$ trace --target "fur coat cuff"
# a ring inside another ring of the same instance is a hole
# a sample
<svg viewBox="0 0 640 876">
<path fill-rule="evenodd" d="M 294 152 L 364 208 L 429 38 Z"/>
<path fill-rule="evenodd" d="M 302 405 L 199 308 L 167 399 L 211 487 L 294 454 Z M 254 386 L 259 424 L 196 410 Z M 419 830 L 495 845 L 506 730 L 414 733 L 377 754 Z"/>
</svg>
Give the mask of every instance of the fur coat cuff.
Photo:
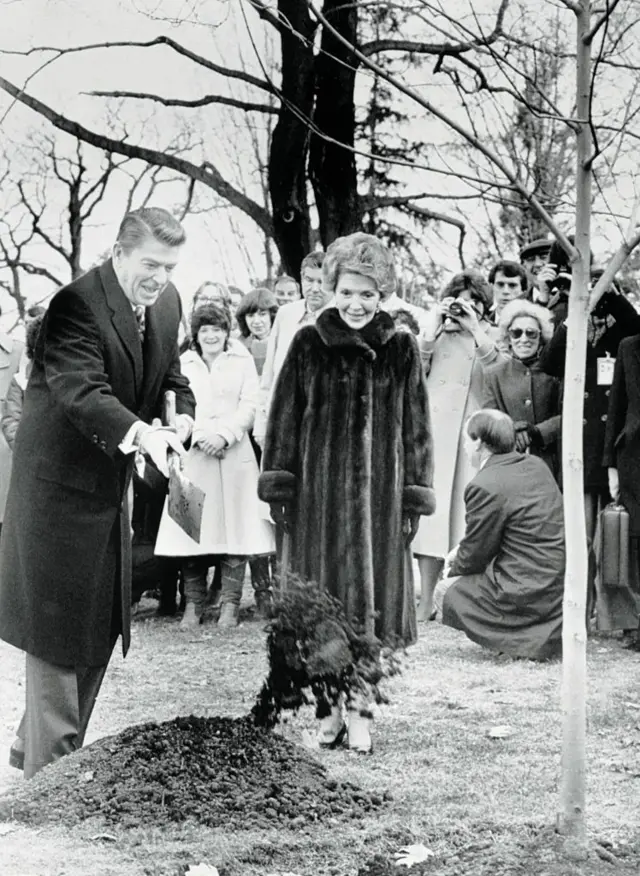
<svg viewBox="0 0 640 876">
<path fill-rule="evenodd" d="M 295 502 L 297 495 L 297 477 L 288 471 L 268 471 L 263 473 L 259 476 L 258 487 L 258 495 L 261 500 L 268 503 L 286 503 Z"/>
<path fill-rule="evenodd" d="M 405 514 L 420 515 L 430 515 L 434 513 L 436 505 L 435 496 L 435 492 L 432 488 L 415 485 L 404 486 L 403 493 L 403 511 Z"/>
</svg>

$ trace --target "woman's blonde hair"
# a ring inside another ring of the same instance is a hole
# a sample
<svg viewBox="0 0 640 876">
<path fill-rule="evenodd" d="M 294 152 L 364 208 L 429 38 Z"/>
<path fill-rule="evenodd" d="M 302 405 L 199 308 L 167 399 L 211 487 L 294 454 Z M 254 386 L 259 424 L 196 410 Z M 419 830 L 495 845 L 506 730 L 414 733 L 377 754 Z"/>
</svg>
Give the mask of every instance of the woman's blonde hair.
<svg viewBox="0 0 640 876">
<path fill-rule="evenodd" d="M 542 342 L 547 343 L 553 335 L 554 331 L 553 319 L 551 313 L 545 308 L 524 299 L 515 299 L 505 306 L 501 314 L 498 324 L 500 340 L 508 346 L 509 337 L 508 332 L 515 319 L 522 317 L 530 317 L 537 321 L 540 329 Z"/>
<path fill-rule="evenodd" d="M 349 272 L 372 278 L 383 300 L 387 299 L 396 289 L 396 275 L 394 261 L 390 250 L 383 242 L 374 236 L 363 232 L 358 232 L 338 238 L 328 246 L 323 264 L 323 284 L 328 291 L 335 292 L 340 273 Z"/>
</svg>

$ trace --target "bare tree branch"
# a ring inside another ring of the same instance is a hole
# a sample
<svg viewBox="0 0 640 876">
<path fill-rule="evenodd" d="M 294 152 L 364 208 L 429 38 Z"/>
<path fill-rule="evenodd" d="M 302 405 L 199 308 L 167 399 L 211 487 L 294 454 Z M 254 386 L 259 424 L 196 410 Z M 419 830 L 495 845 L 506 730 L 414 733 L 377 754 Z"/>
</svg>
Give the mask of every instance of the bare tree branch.
<svg viewBox="0 0 640 876">
<path fill-rule="evenodd" d="M 368 57 L 382 52 L 395 51 L 417 54 L 436 55 L 440 57 L 449 56 L 458 56 L 480 46 L 487 45 L 497 40 L 503 33 L 503 27 L 504 19 L 510 0 L 501 0 L 500 6 L 497 13 L 494 27 L 490 34 L 460 43 L 445 42 L 441 43 L 428 43 L 408 40 L 378 39 L 359 46 L 359 52 Z"/>
<path fill-rule="evenodd" d="M 612 14 L 621 0 L 611 0 L 611 2 L 607 3 L 607 9 L 595 23 L 583 41 L 586 45 L 592 43 L 594 38 L 602 27 L 609 21 Z"/>
<path fill-rule="evenodd" d="M 207 59 L 203 56 L 188 49 L 181 44 L 167 36 L 163 35 L 148 41 L 118 41 L 90 44 L 65 48 L 46 46 L 33 47 L 25 51 L 19 51 L 4 49 L 0 49 L 1 54 L 28 56 L 35 53 L 46 52 L 53 52 L 57 57 L 53 59 L 69 54 L 101 49 L 130 47 L 137 48 L 149 48 L 161 45 L 166 45 L 177 53 L 205 68 L 228 78 L 242 80 L 248 84 L 272 94 L 272 88 L 268 83 L 243 70 L 230 69 Z"/>
<path fill-rule="evenodd" d="M 220 104 L 252 112 L 268 113 L 278 115 L 279 109 L 273 105 L 243 101 L 235 98 L 219 95 L 208 95 L 192 100 L 167 98 L 154 94 L 142 92 L 120 91 L 98 91 L 82 92 L 96 97 L 117 98 L 123 98 L 149 100 L 156 102 L 168 107 L 178 107 L 195 108 L 215 104 Z"/>
<path fill-rule="evenodd" d="M 208 161 L 199 166 L 177 155 L 169 154 L 102 135 L 66 118 L 38 99 L 27 94 L 5 78 L 0 77 L 0 88 L 22 103 L 49 120 L 55 127 L 81 140 L 106 151 L 139 159 L 153 165 L 157 165 L 171 168 L 202 183 L 215 191 L 231 204 L 244 212 L 267 234 L 273 235 L 273 226 L 271 217 L 267 210 L 227 182 L 216 168 Z"/>
<path fill-rule="evenodd" d="M 571 259 L 578 258 L 577 251 L 537 198 L 529 192 L 516 175 L 501 159 L 498 155 L 478 138 L 459 124 L 452 118 L 379 65 L 361 53 L 357 47 L 350 43 L 328 22 L 326 18 L 316 7 L 313 0 L 306 0 L 309 9 L 324 28 L 328 29 L 336 39 L 351 50 L 354 56 L 401 92 L 439 119 L 477 149 L 482 154 L 498 169 L 527 202 L 531 204 L 547 227 L 551 230 Z"/>
</svg>

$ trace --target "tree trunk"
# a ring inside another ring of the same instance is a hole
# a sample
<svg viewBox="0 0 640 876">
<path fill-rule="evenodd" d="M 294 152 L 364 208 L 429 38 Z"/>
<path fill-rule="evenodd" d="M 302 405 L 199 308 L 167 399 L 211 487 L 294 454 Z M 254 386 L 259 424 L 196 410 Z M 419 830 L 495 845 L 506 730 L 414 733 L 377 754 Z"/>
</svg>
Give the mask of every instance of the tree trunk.
<svg viewBox="0 0 640 876">
<path fill-rule="evenodd" d="M 572 281 L 569 300 L 568 326 L 562 435 L 563 454 L 564 507 L 567 558 L 564 595 L 562 704 L 563 728 L 560 811 L 558 817 L 558 829 L 574 843 L 584 847 L 586 840 L 585 804 L 586 716 L 586 616 L 588 568 L 583 492 L 582 433 L 590 271 L 591 168 L 589 163 L 593 144 L 589 125 L 590 67 L 590 46 L 583 41 L 590 25 L 589 0 L 580 0 L 581 9 L 577 16 L 577 57 L 576 78 L 578 131 L 577 136 L 577 169 L 576 248 L 580 256 L 572 266 Z"/>
<path fill-rule="evenodd" d="M 360 228 L 360 222 L 355 157 L 353 152 L 312 133 L 309 168 L 319 219 L 319 229 L 322 242 L 325 247 L 337 237 L 350 233 Z M 320 131 L 347 146 L 353 147 L 355 135 L 355 116 L 354 93 L 357 62 L 350 51 L 327 29 L 323 29 L 320 54 L 317 61 L 316 105 L 314 120 Z M 358 11 L 356 4 L 346 4 L 341 0 L 325 0 L 323 12 L 336 30 L 352 44 L 357 44 Z"/>
<path fill-rule="evenodd" d="M 308 14 L 306 4 L 296 0 L 279 0 L 278 8 L 281 19 L 291 24 L 291 30 L 284 28 L 281 32 L 282 71 L 282 100 L 280 112 L 271 140 L 269 163 L 269 188 L 273 214 L 274 236 L 286 273 L 299 279 L 301 259 L 310 251 L 310 223 L 306 179 L 309 138 L 307 119 L 312 117 L 315 81 L 315 59 L 313 51 L 314 24 Z"/>
</svg>

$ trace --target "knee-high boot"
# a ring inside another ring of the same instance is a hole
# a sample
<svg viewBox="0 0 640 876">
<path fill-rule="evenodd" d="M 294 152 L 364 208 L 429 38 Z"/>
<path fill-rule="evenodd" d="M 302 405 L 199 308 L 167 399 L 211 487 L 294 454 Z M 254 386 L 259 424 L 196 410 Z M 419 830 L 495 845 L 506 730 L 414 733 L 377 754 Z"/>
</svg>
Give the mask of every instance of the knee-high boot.
<svg viewBox="0 0 640 876">
<path fill-rule="evenodd" d="M 199 625 L 203 611 L 206 594 L 206 565 L 198 558 L 189 558 L 184 561 L 182 569 L 185 600 L 185 611 L 180 624 L 181 629 L 193 629 Z"/>
<path fill-rule="evenodd" d="M 246 567 L 246 557 L 226 557 L 222 563 L 222 581 L 220 599 L 221 609 L 218 624 L 222 627 L 237 627 L 239 616 L 239 610 Z"/>
</svg>

